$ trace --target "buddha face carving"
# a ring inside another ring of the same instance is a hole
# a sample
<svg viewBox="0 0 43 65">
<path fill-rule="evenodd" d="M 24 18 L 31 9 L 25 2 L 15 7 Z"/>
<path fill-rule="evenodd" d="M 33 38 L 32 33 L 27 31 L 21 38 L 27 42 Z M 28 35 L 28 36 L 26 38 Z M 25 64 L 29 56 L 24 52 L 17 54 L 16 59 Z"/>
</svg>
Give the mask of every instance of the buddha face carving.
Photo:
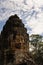
<svg viewBox="0 0 43 65">
<path fill-rule="evenodd" d="M 24 40 L 23 36 L 19 35 L 16 35 L 16 36 L 15 40 L 14 38 L 11 44 L 11 46 L 12 50 L 16 50 L 14 52 L 17 65 L 20 61 L 21 63 L 23 59 L 22 56 L 24 56 L 23 52 L 23 48 Z"/>
<path fill-rule="evenodd" d="M 24 37 L 20 35 L 16 35 L 15 40 L 14 38 L 12 42 L 11 40 L 11 47 L 14 49 L 21 49 L 24 43 Z"/>
<path fill-rule="evenodd" d="M 21 35 L 16 35 L 15 39 L 13 39 L 13 35 L 12 34 L 12 39 L 10 39 L 11 41 L 10 40 L 11 45 L 11 49 L 14 50 L 15 58 L 17 60 L 15 60 L 17 64 L 21 62 L 23 62 L 24 54 L 25 49 L 26 47 L 24 37 Z M 10 38 L 11 38 L 11 37 L 10 36 Z"/>
</svg>

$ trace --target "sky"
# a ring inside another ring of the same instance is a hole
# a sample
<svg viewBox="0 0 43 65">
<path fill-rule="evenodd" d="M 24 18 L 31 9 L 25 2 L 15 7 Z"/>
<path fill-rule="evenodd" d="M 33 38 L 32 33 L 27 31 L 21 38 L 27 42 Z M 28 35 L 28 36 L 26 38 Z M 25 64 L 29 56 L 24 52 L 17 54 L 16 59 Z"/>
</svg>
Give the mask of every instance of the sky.
<svg viewBox="0 0 43 65">
<path fill-rule="evenodd" d="M 8 18 L 12 15 L 17 14 L 22 20 L 22 21 L 27 29 L 27 33 L 31 34 L 29 35 L 34 34 L 39 34 L 43 35 L 43 0 L 0 0 L 0 33 L 1 31 L 2 30 L 5 23 Z"/>
</svg>

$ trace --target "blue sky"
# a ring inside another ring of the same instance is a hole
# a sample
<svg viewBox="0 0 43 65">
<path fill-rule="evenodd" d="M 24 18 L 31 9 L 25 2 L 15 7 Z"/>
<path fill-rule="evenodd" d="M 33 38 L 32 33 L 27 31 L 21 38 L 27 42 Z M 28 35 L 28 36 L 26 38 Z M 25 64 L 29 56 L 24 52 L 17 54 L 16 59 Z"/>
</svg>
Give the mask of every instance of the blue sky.
<svg viewBox="0 0 43 65">
<path fill-rule="evenodd" d="M 0 25 L 0 31 L 2 31 L 3 27 L 5 23 L 6 22 L 2 22 L 1 20 Z"/>
<path fill-rule="evenodd" d="M 0 0 L 0 33 L 2 29 L 4 24 L 5 24 L 5 22 L 9 17 L 10 16 L 16 14 L 21 18 L 24 24 L 27 29 L 27 33 L 31 34 L 29 35 L 34 34 L 42 34 L 43 32 L 43 0 Z"/>
</svg>

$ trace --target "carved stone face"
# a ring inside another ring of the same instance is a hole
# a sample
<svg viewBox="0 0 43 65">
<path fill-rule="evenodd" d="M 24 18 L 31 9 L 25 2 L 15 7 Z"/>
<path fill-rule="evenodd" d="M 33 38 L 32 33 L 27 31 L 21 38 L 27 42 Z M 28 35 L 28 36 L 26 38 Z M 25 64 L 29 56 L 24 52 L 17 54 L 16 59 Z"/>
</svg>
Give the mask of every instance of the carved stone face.
<svg viewBox="0 0 43 65">
<path fill-rule="evenodd" d="M 16 35 L 15 39 L 12 39 L 11 42 L 11 48 L 15 50 L 19 49 L 17 50 L 19 50 L 23 48 L 24 46 L 25 40 L 24 42 L 24 37 L 20 35 Z"/>
<path fill-rule="evenodd" d="M 11 45 L 12 45 L 12 50 L 14 50 L 15 56 L 15 61 L 18 65 L 20 62 L 23 62 L 24 55 L 24 51 L 26 51 L 25 48 L 26 45 L 25 44 L 24 37 L 21 35 L 16 35 L 16 37 L 14 41 L 13 41 Z"/>
<path fill-rule="evenodd" d="M 17 38 L 13 39 L 13 35 L 12 34 L 11 45 L 12 50 L 14 50 L 15 58 L 15 63 L 17 64 L 22 63 L 25 56 L 25 54 L 24 54 L 26 50 L 26 46 L 24 38 L 22 35 L 16 35 L 16 37 Z M 10 36 L 10 38 L 11 38 L 11 37 Z"/>
</svg>

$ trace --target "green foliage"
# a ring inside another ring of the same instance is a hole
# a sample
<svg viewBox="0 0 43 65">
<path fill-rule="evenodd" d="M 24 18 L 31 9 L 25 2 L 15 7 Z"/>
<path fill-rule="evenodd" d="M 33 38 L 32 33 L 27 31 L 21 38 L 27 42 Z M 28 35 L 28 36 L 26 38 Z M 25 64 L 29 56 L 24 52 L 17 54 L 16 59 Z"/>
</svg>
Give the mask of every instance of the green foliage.
<svg viewBox="0 0 43 65">
<path fill-rule="evenodd" d="M 35 54 L 33 55 L 34 61 L 35 59 L 36 64 L 41 65 L 43 65 L 43 44 L 42 39 L 43 37 L 40 35 L 32 35 L 30 36 L 31 40 L 30 41 L 33 46 L 35 47 L 35 52 L 34 50 Z"/>
</svg>

